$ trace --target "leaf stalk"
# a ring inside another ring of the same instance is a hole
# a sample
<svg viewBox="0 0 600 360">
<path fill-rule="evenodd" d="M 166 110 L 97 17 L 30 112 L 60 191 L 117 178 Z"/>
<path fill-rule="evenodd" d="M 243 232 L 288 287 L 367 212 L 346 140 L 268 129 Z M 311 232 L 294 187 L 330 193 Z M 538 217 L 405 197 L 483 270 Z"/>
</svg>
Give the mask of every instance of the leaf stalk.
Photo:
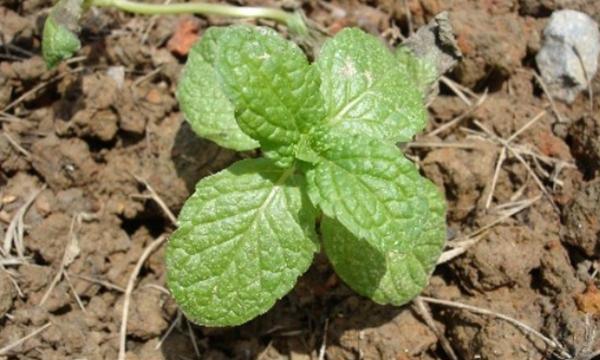
<svg viewBox="0 0 600 360">
<path fill-rule="evenodd" d="M 224 16 L 240 18 L 262 18 L 276 21 L 285 25 L 294 33 L 298 35 L 304 35 L 308 34 L 308 28 L 301 14 L 288 12 L 280 9 L 264 7 L 243 7 L 231 5 L 196 2 L 169 4 L 150 4 L 127 0 L 91 0 L 91 5 L 99 7 L 112 7 L 123 11 L 137 14 L 152 15 L 194 14 Z"/>
</svg>

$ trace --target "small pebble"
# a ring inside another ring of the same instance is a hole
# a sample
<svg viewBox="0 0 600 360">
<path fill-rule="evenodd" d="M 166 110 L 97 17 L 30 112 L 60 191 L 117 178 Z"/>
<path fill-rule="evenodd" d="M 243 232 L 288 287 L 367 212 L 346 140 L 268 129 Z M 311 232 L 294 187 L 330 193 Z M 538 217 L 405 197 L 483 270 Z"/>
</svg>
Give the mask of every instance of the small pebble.
<svg viewBox="0 0 600 360">
<path fill-rule="evenodd" d="M 544 30 L 544 36 L 543 45 L 536 57 L 537 64 L 543 78 L 551 94 L 555 98 L 571 103 L 581 91 L 588 87 L 588 79 L 592 79 L 597 71 L 598 61 L 598 55 L 600 51 L 600 32 L 597 24 L 591 17 L 584 13 L 572 10 L 561 10 L 553 13 L 548 24 Z"/>
</svg>

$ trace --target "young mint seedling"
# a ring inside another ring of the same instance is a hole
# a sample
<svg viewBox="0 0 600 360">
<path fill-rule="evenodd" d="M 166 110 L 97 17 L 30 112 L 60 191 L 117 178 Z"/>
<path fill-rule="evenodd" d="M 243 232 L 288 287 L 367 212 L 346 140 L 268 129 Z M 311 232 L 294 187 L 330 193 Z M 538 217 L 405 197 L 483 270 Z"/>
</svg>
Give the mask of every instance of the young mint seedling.
<svg viewBox="0 0 600 360">
<path fill-rule="evenodd" d="M 423 102 L 423 82 L 430 81 L 426 67 L 404 51 L 394 55 L 377 39 L 357 29 L 345 29 L 324 44 L 316 61 L 311 64 L 299 48 L 268 28 L 244 26 L 208 29 L 191 52 L 178 88 L 177 96 L 186 119 L 197 134 L 230 149 L 247 150 L 261 147 L 264 158 L 239 161 L 223 171 L 201 180 L 179 215 L 178 228 L 171 238 L 167 250 L 168 284 L 182 311 L 196 323 L 209 326 L 228 326 L 242 324 L 267 311 L 293 287 L 299 276 L 307 270 L 321 242 L 336 272 L 351 288 L 381 304 L 401 305 L 415 297 L 425 286 L 445 243 L 445 201 L 433 184 L 421 176 L 415 166 L 405 158 L 395 143 L 409 140 L 426 125 L 426 114 Z"/>
</svg>

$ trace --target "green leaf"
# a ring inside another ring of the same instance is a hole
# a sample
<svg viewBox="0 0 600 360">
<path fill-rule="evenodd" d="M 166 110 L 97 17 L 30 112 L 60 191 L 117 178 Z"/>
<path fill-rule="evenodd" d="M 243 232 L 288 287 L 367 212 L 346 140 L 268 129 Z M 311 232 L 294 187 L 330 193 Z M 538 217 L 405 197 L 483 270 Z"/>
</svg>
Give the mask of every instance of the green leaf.
<svg viewBox="0 0 600 360">
<path fill-rule="evenodd" d="M 259 146 L 258 142 L 247 135 L 240 129 L 235 118 L 235 109 L 221 88 L 213 64 L 215 53 L 220 36 L 225 32 L 227 28 L 210 28 L 203 35 L 202 39 L 194 45 L 190 52 L 177 89 L 177 98 L 181 109 L 195 133 L 201 137 L 211 140 L 223 147 L 241 151 L 253 149 Z"/>
<path fill-rule="evenodd" d="M 271 29 L 262 27 L 236 26 L 230 28 L 221 38 L 215 63 L 223 84 L 223 88 L 236 108 L 236 118 L 242 130 L 253 138 L 258 140 L 269 155 L 280 154 L 283 158 L 294 152 L 290 149 L 315 125 L 321 123 L 324 114 L 323 101 L 319 91 L 320 82 L 318 70 L 310 65 L 301 49 L 291 42 L 287 41 Z"/>
<path fill-rule="evenodd" d="M 322 230 L 325 249 L 339 275 L 355 290 L 381 303 L 402 304 L 409 300 L 423 288 L 445 243 L 445 202 L 433 185 L 420 176 L 414 165 L 404 158 L 394 145 L 358 136 L 342 138 L 328 136 L 320 139 L 316 147 L 320 150 L 320 159 L 307 173 L 309 195 L 314 204 L 320 207 L 325 215 L 331 219 L 324 221 Z"/>
<path fill-rule="evenodd" d="M 445 233 L 443 211 L 439 212 L 434 211 L 430 221 L 431 225 L 430 231 L 424 233 L 420 239 L 412 246 L 408 246 L 406 242 L 395 242 L 391 239 L 385 241 L 382 247 L 375 247 L 372 243 L 355 236 L 336 220 L 326 217 L 321 221 L 321 228 L 324 250 L 335 271 L 346 284 L 358 293 L 371 299 L 380 304 L 390 304 L 398 306 L 405 304 L 421 293 L 426 286 L 429 278 L 443 249 Z"/>
<path fill-rule="evenodd" d="M 201 38 L 198 42 L 194 44 L 192 51 L 198 53 L 202 56 L 204 60 L 214 66 L 217 54 L 220 41 L 223 35 L 231 29 L 230 27 L 210 27 L 203 33 Z"/>
<path fill-rule="evenodd" d="M 422 130 L 426 123 L 426 114 L 422 101 L 423 96 L 419 88 L 415 86 L 405 67 L 400 65 L 394 56 L 380 40 L 357 29 L 345 29 L 324 44 L 316 62 L 321 73 L 321 92 L 325 98 L 325 106 L 327 110 L 326 121 L 334 131 L 352 135 L 360 135 L 389 141 L 408 141 L 418 132 Z"/>
<path fill-rule="evenodd" d="M 419 191 L 414 187 L 421 183 L 421 178 L 414 165 L 402 156 L 401 152 L 392 144 L 358 136 L 337 137 L 325 134 L 314 141 L 314 147 L 319 152 L 320 158 L 313 168 L 306 172 L 309 195 L 315 206 L 319 205 L 326 215 L 338 219 L 353 233 L 360 237 L 381 240 L 382 236 L 406 231 L 412 217 L 424 208 L 425 202 L 419 196 Z"/>
<path fill-rule="evenodd" d="M 413 85 L 424 91 L 437 79 L 437 70 L 434 61 L 427 59 L 422 59 L 418 58 L 408 49 L 401 46 L 395 50 L 395 55 L 400 67 L 404 68 L 404 72 L 411 78 Z"/>
<path fill-rule="evenodd" d="M 185 204 L 178 218 L 178 229 L 171 237 L 167 252 L 168 284 L 179 306 L 189 319 L 199 324 L 210 326 L 229 326 L 242 324 L 267 311 L 276 301 L 292 289 L 297 279 L 310 265 L 314 252 L 318 250 L 315 229 L 315 211 L 301 190 L 303 178 L 294 174 L 294 169 L 279 169 L 274 167 L 272 161 L 265 159 L 251 159 L 237 162 L 228 169 L 200 181 L 195 192 Z"/>
<path fill-rule="evenodd" d="M 381 304 L 401 305 L 409 301 L 424 288 L 445 243 L 446 233 L 444 199 L 434 185 L 420 176 L 414 165 L 403 157 L 395 146 L 371 139 L 356 136 L 340 138 L 326 136 L 317 140 L 314 147 L 320 150 L 320 159 L 307 173 L 309 195 L 314 204 L 320 206 L 326 216 L 321 223 L 323 246 L 336 272 L 351 288 Z"/>
<path fill-rule="evenodd" d="M 83 0 L 60 0 L 52 9 L 44 24 L 42 44 L 42 54 L 48 68 L 53 68 L 62 61 L 71 57 L 80 49 L 81 44 L 76 33 L 79 29 L 78 21 L 83 11 Z"/>
<path fill-rule="evenodd" d="M 381 304 L 401 305 L 409 301 L 425 287 L 445 244 L 446 232 L 444 199 L 432 183 L 420 176 L 414 165 L 403 157 L 395 146 L 371 139 L 356 136 L 340 138 L 326 136 L 317 140 L 314 147 L 320 150 L 320 159 L 307 173 L 309 195 L 312 201 L 321 208 L 326 216 L 320 224 L 324 248 L 336 272 L 351 288 Z"/>
</svg>

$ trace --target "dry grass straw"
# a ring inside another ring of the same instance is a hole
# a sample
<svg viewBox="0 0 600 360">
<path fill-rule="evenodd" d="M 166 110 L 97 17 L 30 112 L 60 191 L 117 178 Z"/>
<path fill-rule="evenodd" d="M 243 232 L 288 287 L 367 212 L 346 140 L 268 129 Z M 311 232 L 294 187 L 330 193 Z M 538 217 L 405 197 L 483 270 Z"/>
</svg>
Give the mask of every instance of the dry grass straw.
<svg viewBox="0 0 600 360">
<path fill-rule="evenodd" d="M 525 333 L 541 340 L 559 357 L 565 359 L 573 359 L 573 357 L 566 349 L 566 347 L 557 341 L 550 338 L 541 333 L 530 326 L 520 321 L 506 315 L 490 310 L 458 302 L 446 300 L 437 299 L 429 297 L 421 296 L 418 298 L 428 303 L 464 310 L 478 314 L 494 317 L 505 321 L 515 326 Z"/>
</svg>

